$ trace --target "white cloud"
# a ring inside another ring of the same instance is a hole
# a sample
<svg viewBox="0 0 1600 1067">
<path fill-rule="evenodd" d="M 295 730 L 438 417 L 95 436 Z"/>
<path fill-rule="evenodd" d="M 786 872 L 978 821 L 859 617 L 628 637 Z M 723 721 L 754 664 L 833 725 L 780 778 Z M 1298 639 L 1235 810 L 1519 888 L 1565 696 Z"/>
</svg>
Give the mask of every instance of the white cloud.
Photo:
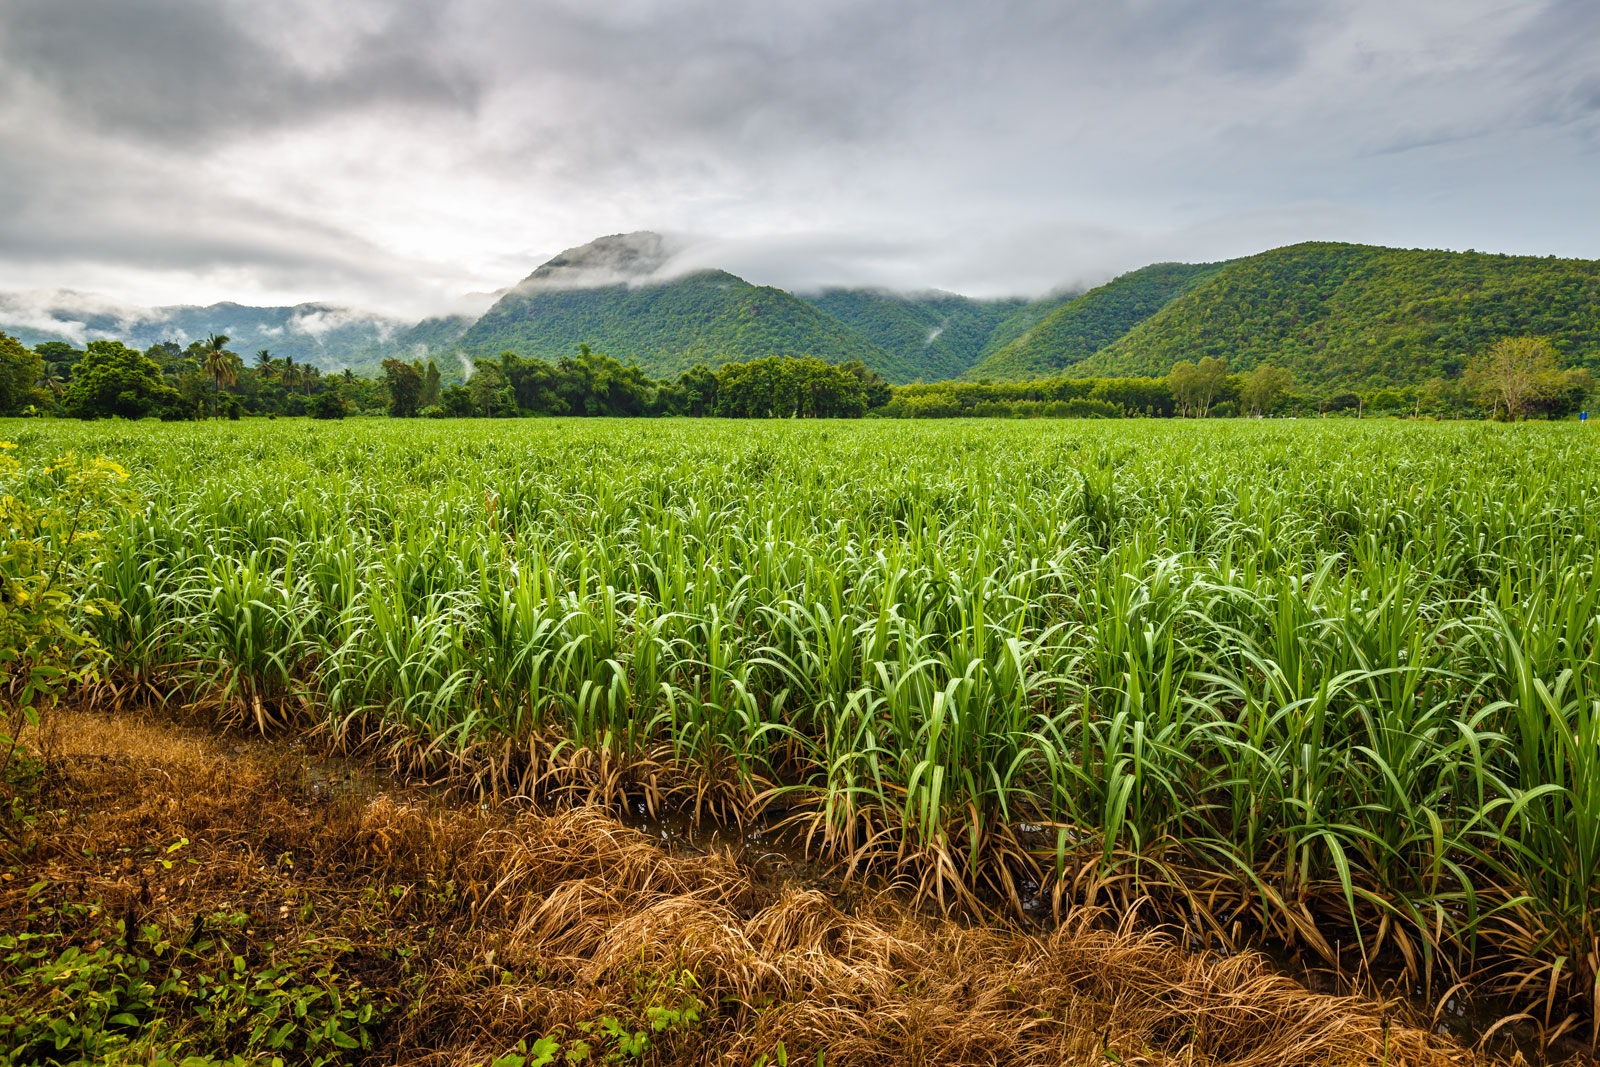
<svg viewBox="0 0 1600 1067">
<path fill-rule="evenodd" d="M 379 317 L 370 312 L 348 308 L 316 306 L 311 308 L 299 310 L 289 319 L 286 328 L 290 331 L 306 334 L 319 340 L 333 330 L 351 326 L 374 327 L 382 340 L 388 340 L 400 327 L 401 323 Z"/>
</svg>

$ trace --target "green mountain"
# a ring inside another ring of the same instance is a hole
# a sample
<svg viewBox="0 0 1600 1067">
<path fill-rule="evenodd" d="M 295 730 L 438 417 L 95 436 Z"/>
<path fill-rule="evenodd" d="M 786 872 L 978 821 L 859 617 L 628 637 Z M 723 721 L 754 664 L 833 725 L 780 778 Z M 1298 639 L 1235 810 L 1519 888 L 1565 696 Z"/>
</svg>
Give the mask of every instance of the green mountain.
<svg viewBox="0 0 1600 1067">
<path fill-rule="evenodd" d="M 1469 359 L 1501 337 L 1526 334 L 1550 338 L 1564 364 L 1600 369 L 1600 261 L 1389 248 L 1335 243 L 1303 243 L 1225 263 L 1116 340 L 1069 367 L 1068 373 L 1081 376 L 1165 374 L 1177 360 L 1225 356 L 1235 370 L 1247 370 L 1267 361 L 1289 368 L 1303 385 L 1415 383 L 1459 373 Z"/>
<path fill-rule="evenodd" d="M 786 291 L 752 284 L 721 270 L 703 270 L 676 277 L 662 276 L 670 258 L 658 235 L 644 233 L 608 236 L 555 257 L 506 294 L 465 332 L 457 344 L 469 357 L 492 356 L 506 349 L 550 361 L 572 354 L 581 342 L 624 362 L 635 361 L 652 377 L 673 376 L 700 362 L 712 366 L 775 355 L 814 356 L 834 364 L 857 358 L 892 382 L 908 382 L 924 375 L 922 368 L 903 354 L 886 351 L 849 327 Z"/>
<path fill-rule="evenodd" d="M 968 379 L 1021 380 L 1072 373 L 1074 366 L 1108 346 L 1181 295 L 1216 273 L 1220 264 L 1191 265 L 1166 263 L 1135 270 L 1052 308 L 1039 308 L 1039 314 L 1011 339 L 993 348 L 963 375 Z"/>
<path fill-rule="evenodd" d="M 46 297 L 0 294 L 0 329 L 26 343 L 114 338 L 139 348 L 170 339 L 185 345 L 215 331 L 248 360 L 260 348 L 327 370 L 377 374 L 385 357 L 435 359 L 447 381 L 459 379 L 470 358 L 512 351 L 554 362 L 583 344 L 641 368 L 654 377 L 672 377 L 696 363 L 712 365 L 776 355 L 815 356 L 836 364 L 855 357 L 894 383 L 956 379 L 1017 381 L 1063 374 L 1079 377 L 1165 375 L 1176 361 L 1224 356 L 1237 371 L 1269 361 L 1290 369 L 1301 387 L 1399 385 L 1458 375 L 1471 357 L 1502 336 L 1528 334 L 1549 338 L 1566 364 L 1600 370 L 1600 262 L 1308 242 L 1217 264 L 1159 264 L 1134 271 L 1081 295 L 1062 291 L 1034 301 L 976 300 L 946 293 L 900 294 L 864 289 L 830 289 L 805 299 L 716 269 L 675 275 L 671 250 L 658 234 L 638 233 L 608 236 L 553 257 L 511 290 L 469 297 L 475 306 L 496 300 L 484 315 L 447 314 L 410 324 L 385 315 L 320 303 L 254 308 L 233 303 L 136 309 L 69 292 Z"/>
<path fill-rule="evenodd" d="M 973 367 L 982 363 L 999 351 L 1021 338 L 1058 309 L 1072 302 L 1082 295 L 1079 290 L 1063 288 L 1027 302 L 998 323 L 991 332 Z"/>
<path fill-rule="evenodd" d="M 1030 304 L 1022 299 L 979 300 L 943 292 L 904 294 L 882 290 L 836 288 L 803 297 L 808 303 L 855 331 L 909 367 L 916 367 L 922 380 L 935 381 L 957 378 L 979 359 L 996 329 Z"/>
</svg>

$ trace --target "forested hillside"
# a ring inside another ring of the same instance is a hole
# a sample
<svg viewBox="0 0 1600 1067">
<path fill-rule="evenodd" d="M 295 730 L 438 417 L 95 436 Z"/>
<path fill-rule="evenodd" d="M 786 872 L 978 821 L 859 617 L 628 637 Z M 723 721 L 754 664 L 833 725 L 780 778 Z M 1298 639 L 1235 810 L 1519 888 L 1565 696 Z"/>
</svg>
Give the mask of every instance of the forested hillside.
<svg viewBox="0 0 1600 1067">
<path fill-rule="evenodd" d="M 1563 365 L 1600 368 L 1600 264 L 1595 261 L 1422 250 L 1403 250 L 1337 243 L 1305 243 L 1233 261 L 1109 345 L 1069 367 L 1067 373 L 1089 377 L 1167 373 L 1176 361 L 1225 356 L 1234 370 L 1247 370 L 1268 361 L 1287 367 L 1303 385 L 1409 384 L 1458 376 L 1468 360 L 1502 336 L 1531 335 L 1550 339 Z"/>
<path fill-rule="evenodd" d="M 978 300 L 947 293 L 898 294 L 879 290 L 832 289 L 804 298 L 714 269 L 679 275 L 667 241 L 643 231 L 601 238 L 550 258 L 481 316 L 445 315 L 410 324 L 384 315 L 320 303 L 268 308 L 234 304 L 118 309 L 92 297 L 64 293 L 45 302 L 0 294 L 0 328 L 29 346 L 52 341 L 121 340 L 139 350 L 170 342 L 175 352 L 210 334 L 227 335 L 230 348 L 252 358 L 260 349 L 298 365 L 377 376 L 385 359 L 434 359 L 445 383 L 462 380 L 473 358 L 496 358 L 506 350 L 553 363 L 585 344 L 657 378 L 672 378 L 697 364 L 713 367 L 775 356 L 814 357 L 836 365 L 855 359 L 893 383 L 1165 376 L 1176 362 L 1224 357 L 1235 372 L 1269 362 L 1290 371 L 1298 388 L 1321 393 L 1458 379 L 1468 360 L 1502 337 L 1528 335 L 1550 339 L 1561 366 L 1600 369 L 1600 262 L 1308 242 L 1218 264 L 1159 264 L 1133 271 L 1081 295 L 1062 291 L 1034 300 Z"/>
<path fill-rule="evenodd" d="M 663 282 L 608 285 L 590 288 L 518 288 L 507 294 L 462 336 L 459 347 L 470 357 L 493 356 L 506 349 L 550 362 L 572 353 L 580 341 L 625 362 L 635 361 L 653 377 L 675 375 L 700 362 L 711 367 L 773 355 L 814 356 L 834 364 L 856 359 L 893 382 L 906 382 L 922 376 L 921 368 L 903 356 L 891 354 L 833 318 L 782 289 L 755 286 L 727 272 L 709 270 Z"/>
<path fill-rule="evenodd" d="M 1026 303 L 999 323 L 991 333 L 977 359 L 980 363 L 1024 335 L 1052 313 L 1081 296 L 1081 289 L 1061 288 Z"/>
<path fill-rule="evenodd" d="M 807 302 L 857 332 L 918 373 L 923 380 L 934 381 L 957 378 L 979 359 L 995 329 L 1030 303 L 1022 299 L 979 300 L 943 292 L 904 294 L 884 290 L 839 288 L 803 297 Z"/>
<path fill-rule="evenodd" d="M 967 379 L 1025 380 L 1060 374 L 1121 337 L 1174 299 L 1218 271 L 1220 264 L 1193 265 L 1171 263 L 1158 264 L 1125 274 L 1050 311 L 1010 342 L 993 350 L 964 374 Z"/>
</svg>

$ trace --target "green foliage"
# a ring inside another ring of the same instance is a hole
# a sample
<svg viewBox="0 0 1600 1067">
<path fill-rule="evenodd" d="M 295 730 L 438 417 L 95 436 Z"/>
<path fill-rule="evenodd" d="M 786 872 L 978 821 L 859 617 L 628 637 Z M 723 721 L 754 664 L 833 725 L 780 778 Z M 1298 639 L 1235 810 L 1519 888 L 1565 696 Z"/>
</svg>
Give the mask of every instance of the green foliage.
<svg viewBox="0 0 1600 1067">
<path fill-rule="evenodd" d="M 486 1067 L 544 1067 L 551 1064 L 626 1064 L 644 1059 L 647 1053 L 656 1052 L 658 1061 L 669 1062 L 676 1041 L 697 1031 L 708 1008 L 700 999 L 699 983 L 691 972 L 674 970 L 660 973 L 642 969 L 632 976 L 633 993 L 621 1016 L 611 1013 L 578 1023 L 575 1034 L 564 1030 L 537 1039 L 531 1044 L 522 1040 L 510 1051 L 490 1062 Z"/>
<path fill-rule="evenodd" d="M 704 818 L 776 789 L 792 815 L 811 818 L 822 852 L 895 868 L 947 901 L 1021 886 L 1122 885 L 1188 911 L 1178 878 L 1279 937 L 1391 947 L 1402 933 L 1418 973 L 1543 974 L 1557 1000 L 1591 1003 L 1600 894 L 1600 588 L 1593 579 L 1600 533 L 1600 438 L 1580 424 L 1151 420 L 1136 428 L 1087 420 L 941 424 L 776 419 L 760 423 L 589 421 L 195 425 L 21 424 L 40 443 L 117 451 L 150 497 L 138 520 L 113 525 L 85 596 L 122 603 L 95 631 L 110 654 L 183 691 L 321 711 L 328 735 L 351 745 L 374 737 L 463 761 L 553 746 L 607 754 L 600 802 L 697 803 Z M 1036 403 L 1086 401 L 1105 383 L 1068 379 Z M 647 1018 L 615 1010 L 631 1038 Z M 961 397 L 955 388 L 902 395 Z"/>
<path fill-rule="evenodd" d="M 1223 398 L 1224 391 L 1229 389 L 1228 368 L 1227 360 L 1206 356 L 1196 364 L 1181 360 L 1171 368 L 1167 381 L 1182 415 L 1205 418 L 1213 403 Z"/>
<path fill-rule="evenodd" d="M 1229 262 L 1134 329 L 1073 367 L 1076 375 L 1163 373 L 1178 360 L 1217 356 L 1243 372 L 1270 361 L 1289 370 L 1297 381 L 1315 386 L 1419 384 L 1435 376 L 1458 378 L 1470 358 L 1505 336 L 1532 335 L 1550 338 L 1562 366 L 1600 367 L 1600 263 L 1593 261 L 1400 249 L 1308 242 Z"/>
<path fill-rule="evenodd" d="M 795 417 L 806 418 L 854 418 L 862 416 L 875 400 L 879 405 L 886 400 L 887 386 L 857 360 L 837 368 L 814 358 L 794 359 L 773 357 L 749 362 L 725 364 L 716 374 L 715 413 L 722 417 L 751 418 Z"/>
<path fill-rule="evenodd" d="M 1062 377 L 1013 383 L 943 383 L 895 387 L 893 398 L 878 412 L 885 417 L 937 418 L 960 417 L 1091 417 L 1112 418 L 1127 415 L 1169 416 L 1175 412 L 1173 395 L 1166 379 L 1080 379 Z"/>
<path fill-rule="evenodd" d="M 240 351 L 250 353 L 269 347 L 278 358 L 291 357 L 299 363 L 329 370 L 372 357 L 411 353 L 411 345 L 399 343 L 414 330 L 424 337 L 423 324 L 396 332 L 404 324 L 381 315 L 328 304 L 308 303 L 292 306 L 257 307 L 225 302 L 206 306 L 187 305 L 150 308 L 133 320 L 91 307 L 61 308 L 66 318 L 83 323 L 91 337 L 118 337 L 130 346 L 145 350 L 176 338 L 202 338 L 212 334 L 229 334 Z M 76 361 L 64 339 L 45 330 L 17 325 L 10 330 L 27 344 L 50 347 L 51 352 L 40 351 L 46 360 L 69 364 Z M 378 373 L 377 359 L 365 371 Z"/>
<path fill-rule="evenodd" d="M 703 365 L 698 365 L 684 372 L 674 384 L 674 394 L 669 401 L 674 411 L 693 417 L 701 417 L 714 414 L 718 397 L 719 375 Z"/>
<path fill-rule="evenodd" d="M 0 1032 L 0 1064 L 136 1063 L 185 1064 L 288 1062 L 322 1065 L 358 1062 L 372 1044 L 373 1033 L 395 1006 L 372 996 L 335 962 L 349 944 L 316 943 L 268 961 L 259 961 L 247 914 L 229 911 L 195 916 L 193 924 L 173 930 L 151 923 L 131 927 L 97 905 L 68 903 L 53 907 L 34 902 L 22 932 L 0 934 Z"/>
<path fill-rule="evenodd" d="M 94 680 L 104 657 L 98 642 L 85 630 L 84 619 L 116 613 L 115 604 L 83 593 L 86 576 L 96 562 L 99 530 L 117 509 L 130 501 L 122 485 L 128 476 L 119 465 L 104 459 L 84 461 L 69 452 L 44 469 L 28 469 L 12 455 L 17 446 L 0 440 L 0 618 L 0 776 L 0 788 L 6 789 L 5 806 L 0 812 L 0 833 L 14 841 L 21 840 L 11 826 L 29 821 L 11 775 L 23 726 L 39 726 L 42 712 L 54 705 L 70 686 Z"/>
<path fill-rule="evenodd" d="M 308 409 L 308 414 L 313 418 L 324 420 L 344 419 L 348 413 L 347 404 L 337 390 L 331 389 L 320 394 L 313 400 Z"/>
<path fill-rule="evenodd" d="M 414 417 L 418 412 L 424 388 L 423 371 L 417 364 L 396 359 L 385 359 L 382 364 L 389 401 L 389 414 L 396 417 Z"/>
<path fill-rule="evenodd" d="M 79 360 L 83 353 L 69 344 L 59 341 L 44 341 L 33 347 L 35 351 L 45 363 L 56 369 L 64 371 Z"/>
<path fill-rule="evenodd" d="M 473 357 L 490 357 L 508 349 L 554 365 L 583 341 L 627 363 L 636 363 L 647 376 L 675 376 L 697 364 L 712 366 L 773 356 L 813 356 L 835 364 L 854 358 L 893 381 L 905 381 L 922 375 L 918 366 L 892 355 L 795 296 L 775 288 L 754 286 L 726 272 L 704 271 L 662 284 L 575 289 L 531 288 L 512 290 L 460 337 L 459 348 Z"/>
<path fill-rule="evenodd" d="M 243 365 L 240 357 L 225 347 L 231 338 L 225 335 L 212 333 L 192 347 L 202 370 L 214 382 L 213 415 L 223 415 L 222 390 L 224 382 L 230 385 L 236 384 Z M 237 418 L 237 408 L 231 417 Z"/>
<path fill-rule="evenodd" d="M 51 398 L 48 393 L 40 389 L 38 384 L 45 371 L 44 360 L 35 352 L 23 347 L 15 338 L 0 332 L 0 415 L 16 415 L 33 405 L 50 403 Z"/>
<path fill-rule="evenodd" d="M 498 363 L 488 360 L 478 360 L 475 372 L 466 385 L 477 413 L 485 417 L 514 415 L 516 411 L 516 401 L 513 391 L 500 371 Z"/>
<path fill-rule="evenodd" d="M 76 363 L 65 366 L 49 362 L 41 379 L 48 392 L 60 394 L 64 412 L 89 417 L 116 413 L 129 417 L 156 415 L 166 421 L 197 419 L 209 414 L 234 419 L 244 415 L 313 414 L 319 417 L 337 417 L 333 400 L 318 404 L 317 399 L 336 388 L 346 413 L 383 408 L 390 400 L 385 384 L 362 379 L 349 372 L 326 376 L 314 365 L 300 362 L 291 354 L 279 356 L 264 348 L 257 351 L 248 365 L 227 347 L 228 337 L 215 334 L 182 350 L 174 341 L 151 345 L 138 362 L 126 348 L 114 342 L 93 342 L 88 353 L 76 353 L 64 346 L 43 345 L 54 356 L 82 356 Z M 101 365 L 107 362 L 108 345 L 117 365 L 109 372 Z"/>
<path fill-rule="evenodd" d="M 453 385 L 442 391 L 438 417 L 466 418 L 475 414 L 476 409 L 474 399 L 465 386 Z M 427 414 L 433 415 L 431 409 Z"/>
<path fill-rule="evenodd" d="M 496 359 L 479 359 L 467 386 L 452 386 L 441 393 L 439 406 L 423 412 L 438 417 L 488 417 L 564 415 L 623 417 L 670 415 L 757 417 L 853 418 L 889 401 L 890 386 L 857 360 L 834 366 L 817 359 L 772 357 L 745 363 L 727 363 L 715 372 L 701 364 L 691 368 L 674 381 L 652 382 L 635 363 L 626 365 L 581 343 L 575 352 L 551 364 L 506 350 Z"/>
<path fill-rule="evenodd" d="M 1022 380 L 1061 374 L 1117 340 L 1176 298 L 1221 270 L 1221 264 L 1192 265 L 1169 263 L 1159 264 L 1125 274 L 1058 307 L 1010 343 L 994 351 L 964 374 L 969 379 Z"/>
<path fill-rule="evenodd" d="M 85 618 L 103 617 L 117 610 L 113 604 L 84 592 L 86 577 L 96 564 L 101 528 L 130 498 L 123 486 L 128 474 L 117 464 L 107 459 L 84 460 L 69 452 L 43 468 L 25 466 L 13 456 L 17 446 L 0 440 L 0 611 L 0 710 L 7 712 L 9 724 L 0 735 L 0 759 L 11 760 L 22 723 L 38 724 L 40 711 L 56 702 L 70 685 L 94 679 L 102 658 L 98 644 L 85 629 Z"/>
<path fill-rule="evenodd" d="M 147 356 L 116 341 L 90 341 L 82 358 L 73 368 L 72 379 L 63 396 L 63 409 L 69 415 L 84 419 L 116 415 L 125 418 L 138 418 L 157 413 L 163 406 L 181 404 L 177 391 L 165 381 L 157 364 Z"/>
<path fill-rule="evenodd" d="M 1554 403 L 1565 406 L 1563 394 L 1586 394 L 1592 387 L 1592 379 L 1587 368 L 1570 369 L 1564 373 L 1558 369 L 1553 347 L 1546 338 L 1520 337 L 1502 337 L 1469 364 L 1464 379 L 1469 388 L 1488 400 L 1497 412 L 1502 408 L 1509 419 L 1519 418 L 1538 406 Z"/>
<path fill-rule="evenodd" d="M 429 359 L 424 373 L 422 393 L 420 403 L 424 408 L 438 406 L 441 397 L 442 385 L 441 373 L 434 360 Z"/>
<path fill-rule="evenodd" d="M 1076 300 L 1082 295 L 1081 291 L 1073 289 L 1060 289 L 1026 303 L 997 323 L 986 339 L 975 365 L 980 365 L 997 352 L 1021 338 L 1058 309 Z M 968 377 L 977 380 L 985 380 L 985 375 L 969 372 Z"/>
<path fill-rule="evenodd" d="M 1600 367 L 1600 262 L 1397 249 L 1309 242 L 1221 264 L 1152 266 L 1123 276 L 1063 306 L 1012 343 L 996 351 L 966 373 L 967 378 L 1023 379 L 1058 373 L 1087 376 L 1162 375 L 1176 363 L 1215 357 L 1244 372 L 1271 361 L 1308 386 L 1420 384 L 1434 377 L 1459 378 L 1469 358 L 1502 337 L 1529 334 L 1550 338 L 1562 366 Z"/>
<path fill-rule="evenodd" d="M 918 379 L 932 381 L 958 378 L 979 359 L 996 328 L 1028 304 L 1020 299 L 982 301 L 947 293 L 903 294 L 871 289 L 829 289 L 804 299 L 895 357 L 898 366 L 914 370 Z"/>
<path fill-rule="evenodd" d="M 718 410 L 704 377 L 724 365 L 783 357 L 860 364 L 891 383 L 961 379 L 979 384 L 1067 376 L 1106 380 L 1166 376 L 1174 365 L 1220 359 L 1244 376 L 1270 362 L 1307 394 L 1285 398 L 1286 385 L 1264 391 L 1284 412 L 1307 413 L 1336 391 L 1417 387 L 1405 400 L 1420 415 L 1425 385 L 1432 414 L 1460 411 L 1484 396 L 1483 388 L 1428 383 L 1460 383 L 1468 362 L 1503 337 L 1546 338 L 1561 371 L 1600 367 L 1600 262 L 1309 243 L 1218 264 L 1160 264 L 1134 271 L 1081 295 L 1058 293 L 1032 302 L 836 289 L 805 299 L 708 270 L 663 283 L 566 288 L 528 284 L 509 291 L 481 318 L 437 317 L 365 348 L 351 361 L 374 382 L 348 372 L 340 389 L 351 410 L 409 415 L 436 406 L 448 415 L 575 414 L 591 415 L 704 414 Z M 16 383 L 30 379 L 31 402 L 47 407 L 56 393 L 68 414 L 190 418 L 233 394 L 243 413 L 301 414 L 329 384 L 316 367 L 286 352 L 243 368 L 195 345 L 152 344 L 142 365 L 105 369 L 107 341 L 71 367 L 74 349 L 48 341 L 42 366 L 0 343 L 0 363 L 30 364 L 0 385 L 0 412 L 23 410 Z M 1587 378 L 1565 377 L 1529 394 L 1526 413 L 1556 417 L 1580 408 L 1593 384 Z M 446 400 L 458 367 L 481 366 L 494 363 L 494 374 Z M 1215 401 L 1254 412 L 1242 377 Z M 951 405 L 925 397 L 915 403 L 920 414 L 949 413 Z M 1144 413 L 1153 403 L 1100 397 L 1105 402 Z M 444 363 L 411 359 L 413 351 L 436 353 Z M 340 317 L 324 307 L 319 322 Z M 580 344 L 599 350 L 574 357 Z"/>
<path fill-rule="evenodd" d="M 1253 414 L 1268 414 L 1278 400 L 1291 389 L 1293 384 L 1292 375 L 1286 370 L 1267 363 L 1262 363 L 1244 379 L 1241 390 L 1241 400 Z"/>
<path fill-rule="evenodd" d="M 245 346 L 272 342 L 278 359 L 304 367 L 348 365 L 364 376 L 382 376 L 385 359 L 439 358 L 439 396 L 425 379 L 417 409 L 438 403 L 464 360 L 496 358 L 508 349 L 552 366 L 585 342 L 654 378 L 673 379 L 692 368 L 778 356 L 812 357 L 836 364 L 855 359 L 893 383 L 949 379 L 1018 381 L 1047 376 L 1122 377 L 1164 375 L 1174 363 L 1217 357 L 1243 373 L 1270 361 L 1321 395 L 1342 387 L 1374 388 L 1459 379 L 1468 359 L 1504 336 L 1548 337 L 1561 367 L 1600 368 L 1600 262 L 1307 242 L 1220 264 L 1159 264 L 1136 270 L 1081 295 L 1061 292 L 1033 301 L 980 301 L 943 293 L 907 294 L 836 288 L 805 299 L 719 271 L 703 271 L 663 283 L 576 288 L 527 285 L 512 289 L 478 320 L 462 315 L 429 318 L 397 332 L 390 321 L 327 306 L 171 308 L 130 330 L 125 340 L 165 351 L 154 359 L 170 379 L 183 373 L 169 336 L 201 336 L 228 327 Z M 241 392 L 263 385 L 260 407 L 244 399 L 244 410 L 288 411 L 278 389 L 295 390 L 294 376 L 255 369 L 240 374 Z M 25 330 L 23 340 L 37 340 L 47 369 L 59 374 L 76 360 L 75 349 Z M 84 319 L 96 333 L 123 328 L 113 319 L 88 315 Z M 389 399 L 351 395 L 358 410 L 381 406 Z M 0 383 L 0 412 L 23 408 Z M 99 413 L 109 413 L 118 390 L 105 394 Z M 135 400 L 116 413 L 142 414 L 135 391 Z M 545 410 L 518 397 L 524 410 Z"/>
</svg>

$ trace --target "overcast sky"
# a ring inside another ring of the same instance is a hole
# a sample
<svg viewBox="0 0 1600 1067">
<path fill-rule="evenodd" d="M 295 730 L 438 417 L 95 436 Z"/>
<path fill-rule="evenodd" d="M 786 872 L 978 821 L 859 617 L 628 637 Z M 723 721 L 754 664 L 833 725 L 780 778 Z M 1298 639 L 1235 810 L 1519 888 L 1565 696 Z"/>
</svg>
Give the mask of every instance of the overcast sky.
<svg viewBox="0 0 1600 1067">
<path fill-rule="evenodd" d="M 140 303 L 339 301 L 406 312 L 516 281 L 552 253 L 602 234 L 652 228 L 701 241 L 692 257 L 770 284 L 862 283 L 999 295 L 1095 281 L 1158 259 L 1219 259 L 1310 238 L 1600 258 L 1600 3 L 1595 0 L 983 0 L 0 0 L 0 290 L 73 288 Z"/>
</svg>

